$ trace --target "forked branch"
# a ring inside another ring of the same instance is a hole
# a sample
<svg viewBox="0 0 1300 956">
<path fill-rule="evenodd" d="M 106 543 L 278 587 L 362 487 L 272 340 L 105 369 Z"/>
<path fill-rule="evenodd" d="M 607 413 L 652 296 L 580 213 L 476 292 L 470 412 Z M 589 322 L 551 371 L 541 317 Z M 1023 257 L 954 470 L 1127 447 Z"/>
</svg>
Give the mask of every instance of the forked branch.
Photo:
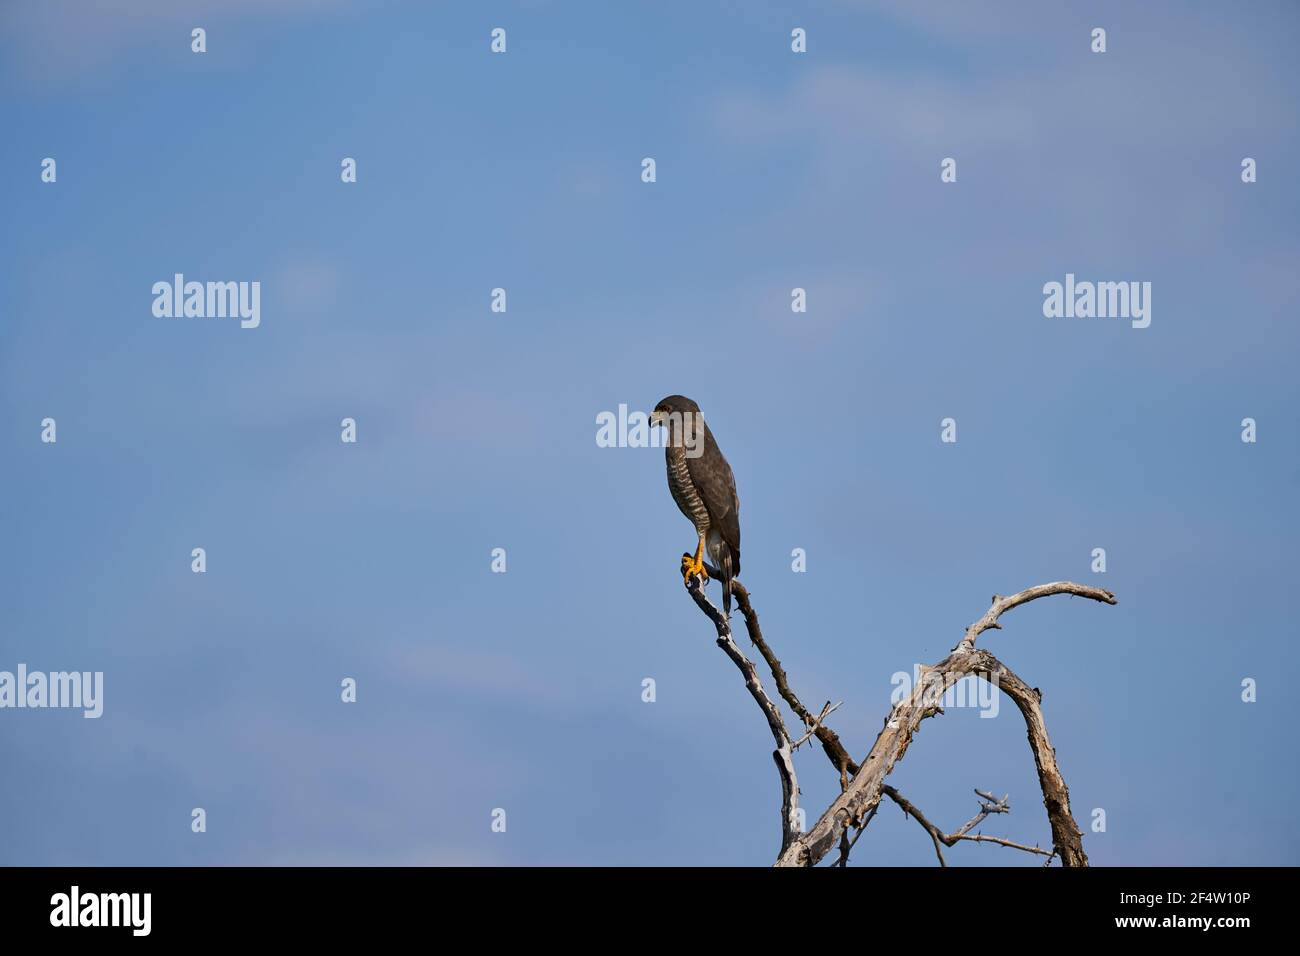
<svg viewBox="0 0 1300 956">
<path fill-rule="evenodd" d="M 848 838 L 850 827 L 860 832 L 875 815 L 882 795 L 888 795 L 929 832 L 942 864 L 942 848 L 964 840 L 993 843 L 1053 858 L 1059 856 L 1064 866 L 1087 866 L 1081 834 L 1070 812 L 1068 790 L 1056 761 L 1041 711 L 1041 695 L 985 649 L 975 650 L 975 641 L 984 631 L 1001 628 L 999 618 L 1007 611 L 1041 597 L 1064 593 L 1114 605 L 1117 601 L 1111 592 L 1066 581 L 1040 585 L 1007 597 L 994 595 L 989 611 L 966 629 L 961 641 L 943 661 L 922 671 L 922 679 L 907 698 L 893 706 L 867 757 L 860 764 L 852 760 L 839 737 L 824 721 L 837 706 L 828 702 L 816 716 L 806 708 L 790 686 L 785 670 L 764 638 L 747 590 L 736 580 L 732 588 L 751 639 L 771 671 L 781 697 L 806 727 L 797 744 L 786 728 L 779 710 L 763 689 L 755 669 L 732 639 L 730 624 L 705 595 L 700 580 L 692 577 L 685 584 L 694 601 L 716 626 L 718 644 L 742 672 L 750 692 L 763 711 L 777 745 L 774 757 L 782 782 L 782 846 L 777 866 L 813 866 L 839 843 L 842 865 L 855 839 Z M 1053 837 L 1051 850 L 969 832 L 990 813 L 1005 812 L 1005 802 L 977 790 L 988 802 L 977 817 L 953 834 L 945 834 L 884 780 L 904 755 L 922 721 L 940 711 L 942 697 L 953 685 L 968 676 L 978 676 L 1009 695 L 1023 716 Z M 814 735 L 840 775 L 842 792 L 806 834 L 797 832 L 798 786 L 793 761 L 793 749 Z"/>
<path fill-rule="evenodd" d="M 1032 847 L 1001 838 L 969 832 L 980 824 L 989 815 L 1009 812 L 1008 794 L 999 799 L 985 791 L 974 791 L 986 801 L 980 804 L 980 812 L 953 834 L 946 834 L 927 819 L 925 815 L 892 786 L 885 784 L 882 788 L 885 795 L 890 797 L 906 815 L 916 820 L 931 837 L 940 865 L 946 867 L 946 861 L 942 852 L 943 847 L 951 847 L 962 841 L 987 842 L 1036 854 L 1047 856 L 1049 861 L 1056 854 L 1037 846 Z"/>
</svg>

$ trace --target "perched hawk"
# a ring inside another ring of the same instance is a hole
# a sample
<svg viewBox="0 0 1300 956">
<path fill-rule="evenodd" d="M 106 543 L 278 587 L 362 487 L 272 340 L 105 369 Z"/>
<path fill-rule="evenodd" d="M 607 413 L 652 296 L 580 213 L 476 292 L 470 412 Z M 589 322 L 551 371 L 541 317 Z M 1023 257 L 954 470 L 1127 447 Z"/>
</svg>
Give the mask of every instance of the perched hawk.
<svg viewBox="0 0 1300 956">
<path fill-rule="evenodd" d="M 730 614 L 732 600 L 731 581 L 740 572 L 740 531 L 738 517 L 739 504 L 732 470 L 703 419 L 698 405 L 689 398 L 674 394 L 659 402 L 650 416 L 651 426 L 664 425 L 668 429 L 665 445 L 668 483 L 673 498 L 682 512 L 694 525 L 699 541 L 694 557 L 687 553 L 681 558 L 684 581 L 695 575 L 707 582 L 703 559 L 706 551 L 722 578 L 724 613 Z"/>
</svg>

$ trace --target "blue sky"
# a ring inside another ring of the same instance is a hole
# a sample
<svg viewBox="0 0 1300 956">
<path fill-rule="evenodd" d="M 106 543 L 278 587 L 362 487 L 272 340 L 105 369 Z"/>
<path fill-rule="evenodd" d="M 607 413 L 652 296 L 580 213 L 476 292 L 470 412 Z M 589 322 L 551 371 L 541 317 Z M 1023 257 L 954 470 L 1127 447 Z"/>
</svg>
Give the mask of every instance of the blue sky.
<svg viewBox="0 0 1300 956">
<path fill-rule="evenodd" d="M 1045 714 L 1094 865 L 1300 863 L 1292 578 L 1300 465 L 1297 447 L 1297 8 L 1291 3 L 702 3 L 127 3 L 111 9 L 60 1 L 8 3 L 1 12 L 0 442 L 3 446 L 0 669 L 104 671 L 104 714 L 0 710 L 0 862 L 15 864 L 767 864 L 776 856 L 778 792 L 767 727 L 675 574 L 694 533 L 668 497 L 660 450 L 597 447 L 596 415 L 681 392 L 698 400 L 738 478 L 746 585 L 804 702 L 844 701 L 832 724 L 861 756 L 889 707 L 890 675 L 941 658 L 997 594 L 1063 578 L 1113 589 L 1118 607 L 1056 597 L 1013 611 L 983 643 L 1044 694 Z M 974 815 L 973 787 L 1010 794 L 1013 811 L 984 830 L 1028 843 L 1050 839 L 1021 719 L 1008 704 L 994 720 L 957 707 L 927 723 L 890 781 L 948 830 Z M 261 281 L 262 325 L 153 317 L 151 285 L 179 271 L 191 279 Z M 1043 283 L 1079 278 L 1152 282 L 1152 324 L 1044 318 Z M 933 850 L 921 829 L 886 805 L 854 853 L 860 864 L 930 864 Z M 834 797 L 837 780 L 818 749 L 799 752 L 803 803 L 814 814 Z M 1010 849 L 971 845 L 948 852 L 952 864 L 1035 865 Z M 340 183 L 342 157 L 358 159 L 358 183 Z M 488 53 L 495 26 L 509 31 L 506 55 Z M 339 702 L 342 677 L 358 680 L 358 703 Z M 207 28 L 208 53 L 190 53 L 192 27 Z M 358 443 L 339 442 L 341 418 L 357 419 Z M 808 29 L 808 54 L 789 51 L 794 26 Z M 1108 29 L 1108 52 L 1089 52 L 1094 26 Z M 793 287 L 807 288 L 809 312 L 790 312 Z M 957 443 L 939 442 L 942 418 L 957 419 Z M 40 182 L 42 158 L 57 159 L 58 183 Z M 508 289 L 508 313 L 488 310 L 496 286 Z M 58 420 L 57 444 L 39 441 L 43 418 Z M 193 547 L 207 549 L 208 572 L 190 573 Z M 207 833 L 190 832 L 192 807 L 208 811 Z M 951 155 L 959 180 L 941 184 L 938 163 Z M 1258 160 L 1259 182 L 1240 182 L 1245 156 Z M 508 573 L 490 573 L 495 547 L 507 549 Z M 1240 441 L 1242 418 L 1258 421 L 1257 443 Z M 1258 680 L 1258 702 L 1240 701 L 1242 679 Z M 640 181 L 644 156 L 657 159 L 657 183 Z M 807 573 L 791 572 L 791 549 L 807 551 Z M 507 833 L 490 832 L 495 807 L 508 811 Z M 1090 572 L 1095 547 L 1107 549 L 1107 573 Z"/>
</svg>

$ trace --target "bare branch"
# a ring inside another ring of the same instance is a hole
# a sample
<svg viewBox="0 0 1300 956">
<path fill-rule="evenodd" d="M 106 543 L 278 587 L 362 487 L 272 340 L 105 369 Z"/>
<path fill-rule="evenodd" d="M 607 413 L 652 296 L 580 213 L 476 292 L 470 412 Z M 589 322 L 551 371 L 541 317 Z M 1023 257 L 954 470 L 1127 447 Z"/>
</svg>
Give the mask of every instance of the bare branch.
<svg viewBox="0 0 1300 956">
<path fill-rule="evenodd" d="M 1048 858 L 1045 864 L 1050 863 L 1050 859 L 1056 856 L 1056 852 L 1041 848 L 1037 846 L 1029 846 L 997 837 L 976 834 L 974 835 L 964 835 L 959 839 L 976 842 L 990 842 L 1003 846 L 1042 855 Z"/>
<path fill-rule="evenodd" d="M 794 748 L 797 750 L 801 745 L 814 736 L 819 728 L 823 727 L 825 719 L 842 705 L 842 701 L 832 704 L 827 700 L 818 716 L 814 718 L 807 731 L 799 740 L 794 743 Z"/>
<path fill-rule="evenodd" d="M 845 749 L 837 733 L 814 718 L 791 688 L 781 663 L 763 637 L 757 614 L 752 605 L 748 591 L 739 581 L 732 581 L 733 594 L 746 623 L 746 627 L 752 643 L 756 646 L 769 667 L 780 694 L 790 708 L 817 737 L 828 757 L 840 773 L 842 790 L 847 785 L 848 778 L 858 772 L 858 766 Z M 715 574 L 710 567 L 709 574 Z"/>
<path fill-rule="evenodd" d="M 1068 788 L 1060 771 L 1048 734 L 1041 708 L 1041 692 L 1031 687 L 999 661 L 987 654 L 988 660 L 980 675 L 1005 693 L 1015 702 L 1026 723 L 1028 741 L 1034 756 L 1039 782 L 1052 831 L 1054 852 L 1060 856 L 1063 865 L 1069 867 L 1088 866 L 1088 860 L 1082 846 L 1082 835 L 1070 811 Z"/>
<path fill-rule="evenodd" d="M 882 792 L 889 797 L 903 810 L 904 814 L 916 820 L 931 837 L 941 866 L 947 866 L 942 851 L 943 846 L 951 847 L 962 841 L 987 842 L 1046 856 L 1050 859 L 1054 852 L 1036 846 L 1032 847 L 997 837 L 985 836 L 981 834 L 970 835 L 969 831 L 980 824 L 991 813 L 1007 813 L 1010 809 L 1006 796 L 999 799 L 977 789 L 976 793 L 994 802 L 981 804 L 980 812 L 959 830 L 951 834 L 945 834 L 925 817 L 923 813 L 892 786 L 882 785 Z"/>
<path fill-rule="evenodd" d="M 852 840 L 848 840 L 848 832 L 847 828 L 841 836 L 841 852 L 838 861 L 832 866 L 847 867 L 850 852 L 856 845 L 866 828 L 874 818 L 879 808 L 878 804 L 871 812 L 853 836 Z"/>
<path fill-rule="evenodd" d="M 1114 594 L 1103 589 L 1080 585 L 1072 582 L 1060 581 L 1032 587 L 1009 597 L 1001 597 L 995 594 L 992 598 L 992 605 L 982 618 L 967 628 L 964 636 L 958 647 L 973 648 L 976 638 L 986 630 L 1001 629 L 998 619 L 1003 613 L 1030 601 L 1043 597 L 1059 594 L 1067 594 L 1084 597 L 1112 605 L 1117 603 Z"/>
<path fill-rule="evenodd" d="M 1009 794 L 999 798 L 995 797 L 992 793 L 975 789 L 975 793 L 984 799 L 980 804 L 980 812 L 953 835 L 958 836 L 963 835 L 981 823 L 991 814 L 1010 813 L 1010 807 L 1008 802 Z"/>
<path fill-rule="evenodd" d="M 800 834 L 797 817 L 799 789 L 793 759 L 794 746 L 779 710 L 763 688 L 755 668 L 733 640 L 729 622 L 717 608 L 708 600 L 698 577 L 691 577 L 686 583 L 687 590 L 697 605 L 714 624 L 717 634 L 717 644 L 737 666 L 743 675 L 747 689 L 763 711 L 776 744 L 773 758 L 780 776 L 782 789 L 782 853 Z"/>
<path fill-rule="evenodd" d="M 845 789 L 808 832 L 792 842 L 777 859 L 777 866 L 811 866 L 823 859 L 850 825 L 861 826 L 878 805 L 886 777 L 905 753 L 922 721 L 940 711 L 939 700 L 956 682 L 974 673 L 982 676 L 1011 696 L 1025 719 L 1053 834 L 1053 852 L 1060 854 L 1064 866 L 1087 866 L 1087 858 L 1082 849 L 1081 836 L 1069 810 L 1068 791 L 1060 775 L 1041 714 L 1040 696 L 988 652 L 974 649 L 975 640 L 983 631 L 999 626 L 998 619 L 1006 611 L 1037 598 L 1062 593 L 1086 597 L 1109 604 L 1118 603 L 1111 592 L 1067 582 L 1056 582 L 1035 587 L 1005 598 L 994 595 L 992 606 L 980 620 L 968 627 L 962 640 L 942 662 L 923 671 L 923 677 L 907 699 L 894 705 L 867 758 L 862 763 Z"/>
</svg>

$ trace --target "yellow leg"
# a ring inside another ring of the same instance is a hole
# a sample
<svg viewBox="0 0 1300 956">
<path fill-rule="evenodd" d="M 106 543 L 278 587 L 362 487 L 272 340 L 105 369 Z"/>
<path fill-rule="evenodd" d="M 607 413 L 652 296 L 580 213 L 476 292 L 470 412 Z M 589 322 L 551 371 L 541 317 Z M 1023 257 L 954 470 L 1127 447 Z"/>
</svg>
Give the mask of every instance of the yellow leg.
<svg viewBox="0 0 1300 956">
<path fill-rule="evenodd" d="M 700 535 L 697 550 L 693 560 L 689 553 L 683 553 L 681 564 L 684 582 L 689 580 L 692 576 L 699 576 L 702 581 L 707 581 L 709 576 L 703 564 L 703 556 L 705 541 L 704 535 Z"/>
</svg>

